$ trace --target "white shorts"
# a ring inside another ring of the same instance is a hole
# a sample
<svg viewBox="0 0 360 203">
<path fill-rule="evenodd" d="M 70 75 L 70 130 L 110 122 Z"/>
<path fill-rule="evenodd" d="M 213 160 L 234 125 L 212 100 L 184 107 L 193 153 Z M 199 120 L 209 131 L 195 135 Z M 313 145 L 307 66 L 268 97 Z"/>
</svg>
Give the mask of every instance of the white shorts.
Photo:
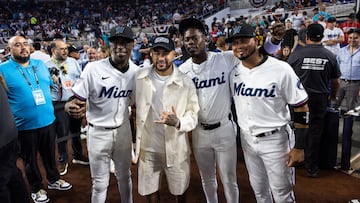
<svg viewBox="0 0 360 203">
<path fill-rule="evenodd" d="M 171 167 L 166 167 L 166 161 L 165 154 L 146 151 L 141 150 L 139 158 L 138 179 L 138 191 L 140 195 L 148 195 L 153 193 L 159 190 L 162 176 L 163 172 L 165 172 L 169 188 L 170 193 L 174 195 L 181 195 L 185 192 L 189 185 L 190 179 L 190 159 L 186 159 L 178 165 L 175 165 Z"/>
</svg>

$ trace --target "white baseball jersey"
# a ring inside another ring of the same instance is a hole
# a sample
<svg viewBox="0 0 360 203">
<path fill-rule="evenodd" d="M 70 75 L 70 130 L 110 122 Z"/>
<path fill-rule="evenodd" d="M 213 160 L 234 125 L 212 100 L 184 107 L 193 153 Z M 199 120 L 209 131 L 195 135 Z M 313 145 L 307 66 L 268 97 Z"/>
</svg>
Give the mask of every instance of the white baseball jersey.
<svg viewBox="0 0 360 203">
<path fill-rule="evenodd" d="M 200 64 L 194 64 L 191 58 L 190 58 L 179 67 L 180 71 L 188 75 L 193 81 L 196 86 L 200 109 L 199 116 L 199 121 L 202 123 L 210 123 L 208 124 L 216 123 L 227 117 L 230 113 L 231 97 L 229 89 L 229 75 L 232 69 L 240 62 L 234 56 L 231 50 L 226 52 L 217 53 L 211 52 L 207 52 L 208 56 L 207 60 Z"/>
<path fill-rule="evenodd" d="M 322 40 L 324 43 L 324 41 L 337 39 L 341 36 L 344 37 L 344 33 L 343 32 L 340 28 L 334 27 L 335 28 L 331 30 L 328 28 L 327 27 L 324 31 L 324 36 Z M 336 43 L 338 44 L 328 46 L 326 45 L 323 46 L 326 48 L 336 55 L 340 49 L 340 43 Z"/>
<path fill-rule="evenodd" d="M 88 64 L 81 75 L 79 80 L 72 89 L 75 95 L 79 97 L 87 100 L 87 110 L 86 115 L 88 122 L 96 126 L 109 127 L 114 127 L 119 126 L 128 118 L 129 114 L 128 106 L 129 106 L 133 89 L 134 77 L 138 67 L 129 60 L 129 70 L 123 73 L 113 67 L 110 63 L 108 58 L 105 59 L 89 63 Z"/>
<path fill-rule="evenodd" d="M 292 67 L 285 62 L 281 61 L 269 56 L 266 61 L 255 68 L 251 69 L 244 67 L 241 62 L 231 73 L 230 78 L 231 89 L 234 100 L 236 104 L 236 112 L 239 117 L 238 119 L 238 123 L 242 131 L 245 131 L 247 134 L 256 135 L 279 128 L 289 123 L 290 119 L 290 114 L 287 104 L 297 106 L 302 104 L 307 101 L 307 94 L 300 81 L 293 70 Z"/>
</svg>

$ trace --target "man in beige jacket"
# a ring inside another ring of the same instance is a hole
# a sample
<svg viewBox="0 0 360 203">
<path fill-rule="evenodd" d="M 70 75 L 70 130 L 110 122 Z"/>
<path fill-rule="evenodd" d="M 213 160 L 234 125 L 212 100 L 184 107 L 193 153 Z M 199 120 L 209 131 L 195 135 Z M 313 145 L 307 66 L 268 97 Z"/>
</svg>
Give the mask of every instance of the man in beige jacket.
<svg viewBox="0 0 360 203">
<path fill-rule="evenodd" d="M 137 134 L 136 153 L 139 157 L 139 167 L 138 190 L 140 195 L 146 196 L 148 202 L 159 202 L 160 197 L 159 189 L 162 173 L 166 175 L 170 193 L 176 196 L 176 202 L 185 202 L 185 192 L 189 185 L 190 177 L 190 146 L 187 133 L 195 128 L 197 124 L 199 107 L 195 86 L 190 78 L 176 69 L 172 62 L 175 57 L 174 45 L 171 39 L 159 36 L 155 38 L 151 48 L 152 66 L 146 67 L 138 71 L 135 78 L 135 88 L 136 114 Z"/>
</svg>

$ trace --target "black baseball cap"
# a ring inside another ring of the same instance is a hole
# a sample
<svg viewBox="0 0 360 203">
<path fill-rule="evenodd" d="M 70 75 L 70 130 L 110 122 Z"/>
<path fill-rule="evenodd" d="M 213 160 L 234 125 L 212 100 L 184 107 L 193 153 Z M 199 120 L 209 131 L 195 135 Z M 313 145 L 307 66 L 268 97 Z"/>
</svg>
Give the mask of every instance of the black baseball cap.
<svg viewBox="0 0 360 203">
<path fill-rule="evenodd" d="M 179 25 L 179 31 L 181 35 L 185 35 L 183 34 L 190 28 L 194 28 L 199 30 L 206 35 L 206 31 L 204 26 L 202 22 L 199 20 L 195 18 L 191 17 L 192 18 L 188 18 L 181 21 Z"/>
<path fill-rule="evenodd" d="M 319 41 L 323 38 L 324 34 L 324 28 L 321 24 L 313 23 L 314 24 L 310 24 L 307 29 L 307 36 L 309 36 L 310 40 L 315 41 Z"/>
<path fill-rule="evenodd" d="M 332 23 L 336 22 L 336 18 L 335 17 L 331 17 L 329 18 L 328 18 L 327 22 Z"/>
<path fill-rule="evenodd" d="M 69 54 L 73 52 L 79 52 L 81 49 L 78 48 L 73 45 L 72 45 L 68 47 L 68 52 Z"/>
<path fill-rule="evenodd" d="M 126 26 L 116 26 L 110 30 L 110 34 L 109 41 L 112 41 L 118 38 L 125 38 L 130 40 L 134 40 L 134 34 L 131 28 L 130 28 Z"/>
<path fill-rule="evenodd" d="M 350 30 L 346 33 L 349 34 L 356 33 L 360 35 L 360 29 L 358 28 L 351 28 L 353 29 L 348 29 Z"/>
<path fill-rule="evenodd" d="M 151 44 L 151 49 L 153 49 L 157 47 L 160 47 L 166 49 L 167 51 L 171 51 L 176 49 L 175 48 L 173 41 L 169 38 L 164 36 L 157 36 L 153 41 L 152 46 Z"/>
<path fill-rule="evenodd" d="M 251 25 L 247 24 L 241 24 L 243 25 L 236 26 L 233 28 L 231 36 L 226 39 L 226 42 L 229 43 L 233 41 L 233 39 L 238 38 L 252 38 L 256 36 L 254 28 Z"/>
</svg>

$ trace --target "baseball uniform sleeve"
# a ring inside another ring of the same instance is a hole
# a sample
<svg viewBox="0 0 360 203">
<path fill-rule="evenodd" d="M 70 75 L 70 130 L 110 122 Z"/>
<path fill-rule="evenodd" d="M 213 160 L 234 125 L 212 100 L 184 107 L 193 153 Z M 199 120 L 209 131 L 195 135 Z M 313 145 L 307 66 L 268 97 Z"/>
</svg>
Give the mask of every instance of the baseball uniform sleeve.
<svg viewBox="0 0 360 203">
<path fill-rule="evenodd" d="M 85 100 L 88 98 L 89 94 L 89 85 L 91 76 L 89 70 L 93 69 L 91 68 L 86 68 L 88 69 L 84 69 L 84 70 L 81 74 L 79 79 L 76 82 L 72 89 L 74 95 L 80 99 Z"/>
<path fill-rule="evenodd" d="M 286 99 L 287 103 L 293 106 L 300 106 L 307 102 L 308 96 L 300 80 L 293 70 L 288 64 L 284 63 L 281 64 L 284 64 L 284 72 L 285 74 L 283 78 L 282 85 L 283 93 Z"/>
</svg>

